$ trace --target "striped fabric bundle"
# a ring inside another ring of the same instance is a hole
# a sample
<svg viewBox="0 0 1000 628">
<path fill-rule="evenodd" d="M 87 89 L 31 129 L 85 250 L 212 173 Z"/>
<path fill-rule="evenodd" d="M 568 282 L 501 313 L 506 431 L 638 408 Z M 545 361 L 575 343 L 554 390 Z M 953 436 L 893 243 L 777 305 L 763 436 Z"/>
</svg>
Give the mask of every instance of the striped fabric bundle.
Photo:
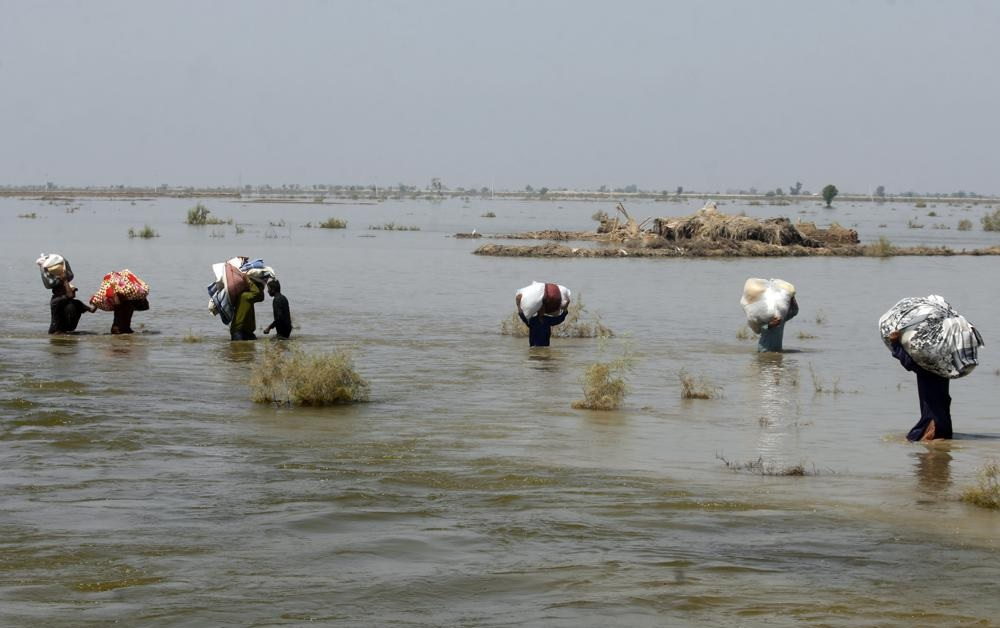
<svg viewBox="0 0 1000 628">
<path fill-rule="evenodd" d="M 925 297 L 910 297 L 900 300 L 879 319 L 879 329 L 884 343 L 890 348 L 889 335 L 894 331 L 901 331 L 900 343 L 913 360 L 926 370 L 949 379 L 962 377 L 970 373 L 978 363 L 978 348 L 984 345 L 980 332 L 942 298 L 936 294 Z"/>
</svg>

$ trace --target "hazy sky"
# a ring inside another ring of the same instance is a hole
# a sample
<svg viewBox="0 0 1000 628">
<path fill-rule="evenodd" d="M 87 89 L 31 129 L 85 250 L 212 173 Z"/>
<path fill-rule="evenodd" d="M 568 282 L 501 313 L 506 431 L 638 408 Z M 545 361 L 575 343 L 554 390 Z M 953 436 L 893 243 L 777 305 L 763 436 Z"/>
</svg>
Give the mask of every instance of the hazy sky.
<svg viewBox="0 0 1000 628">
<path fill-rule="evenodd" d="M 189 1 L 0 1 L 0 184 L 56 182 L 61 185 L 213 185 L 302 183 L 427 184 L 437 176 L 449 187 L 596 187 L 635 184 L 648 189 L 787 188 L 797 180 L 813 191 L 833 182 L 843 191 L 970 191 L 1000 194 L 996 153 L 1000 144 L 1000 2 L 963 0 L 611 1 Z"/>
</svg>

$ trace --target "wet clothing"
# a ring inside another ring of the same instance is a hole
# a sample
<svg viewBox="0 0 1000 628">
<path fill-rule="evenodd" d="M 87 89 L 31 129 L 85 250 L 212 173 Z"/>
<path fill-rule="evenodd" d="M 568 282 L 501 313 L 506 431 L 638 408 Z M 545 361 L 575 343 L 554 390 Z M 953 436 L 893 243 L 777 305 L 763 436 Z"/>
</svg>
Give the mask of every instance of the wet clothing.
<svg viewBox="0 0 1000 628">
<path fill-rule="evenodd" d="M 758 341 L 758 352 L 782 352 L 783 331 L 785 323 L 795 317 L 799 310 L 796 299 L 792 298 L 787 315 L 782 319 L 778 325 L 772 328 L 765 326 L 760 335 Z"/>
<path fill-rule="evenodd" d="M 529 329 L 529 344 L 531 347 L 540 346 L 550 346 L 551 327 L 562 323 L 565 319 L 568 312 L 564 311 L 557 316 L 549 316 L 538 314 L 529 320 L 520 310 L 518 315 L 522 321 Z"/>
<path fill-rule="evenodd" d="M 51 319 L 48 334 L 67 333 L 75 331 L 83 312 L 89 310 L 85 304 L 77 299 L 66 296 L 65 291 L 56 289 L 50 301 L 50 307 Z"/>
<path fill-rule="evenodd" d="M 274 319 L 270 326 L 276 331 L 278 337 L 285 338 L 289 338 L 292 329 L 292 325 L 288 300 L 284 295 L 279 292 L 272 299 L 272 306 Z"/>
<path fill-rule="evenodd" d="M 134 333 L 130 325 L 133 314 L 136 309 L 135 301 L 123 300 L 116 305 L 113 310 L 114 315 L 113 324 L 111 330 L 111 334 L 129 334 Z"/>
<path fill-rule="evenodd" d="M 238 296 L 233 319 L 230 325 L 231 340 L 255 340 L 256 321 L 255 317 L 254 304 L 263 301 L 264 295 L 260 286 L 255 281 L 249 280 L 247 284 L 247 290 Z"/>
<path fill-rule="evenodd" d="M 939 376 L 920 367 L 905 350 L 899 342 L 892 344 L 892 356 L 898 360 L 906 370 L 916 373 L 920 410 L 920 418 L 918 422 L 907 434 L 907 439 L 911 441 L 921 440 L 930 424 L 934 423 L 934 439 L 949 439 L 953 437 L 950 409 L 951 398 L 949 394 L 949 379 Z"/>
</svg>

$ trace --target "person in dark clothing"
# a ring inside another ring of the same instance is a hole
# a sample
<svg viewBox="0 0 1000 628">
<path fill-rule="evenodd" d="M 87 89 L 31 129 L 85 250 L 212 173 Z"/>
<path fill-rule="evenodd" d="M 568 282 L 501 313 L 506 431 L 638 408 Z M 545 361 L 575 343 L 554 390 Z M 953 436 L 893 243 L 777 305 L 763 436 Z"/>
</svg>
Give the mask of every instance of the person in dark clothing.
<svg viewBox="0 0 1000 628">
<path fill-rule="evenodd" d="M 568 313 L 568 309 L 563 310 L 560 314 L 553 316 L 544 315 L 541 310 L 534 316 L 529 319 L 524 314 L 520 306 L 521 294 L 516 294 L 516 302 L 518 310 L 518 315 L 522 322 L 528 327 L 529 333 L 529 347 L 545 347 L 550 346 L 551 327 L 561 324 L 566 318 Z"/>
<path fill-rule="evenodd" d="M 52 296 L 50 302 L 50 310 L 51 318 L 48 334 L 70 333 L 75 331 L 81 317 L 85 311 L 94 312 L 96 308 L 87 305 L 75 298 L 77 289 L 67 282 L 60 282 L 52 287 Z"/>
<path fill-rule="evenodd" d="M 275 329 L 279 338 L 289 339 L 292 328 L 292 324 L 288 300 L 281 292 L 280 282 L 276 279 L 268 282 L 267 287 L 268 293 L 272 298 L 273 318 L 273 322 L 262 330 L 265 335 L 269 333 L 271 329 Z"/>
<path fill-rule="evenodd" d="M 134 333 L 131 327 L 131 319 L 135 311 L 145 311 L 149 309 L 149 304 L 147 298 L 136 300 L 121 300 L 113 309 L 114 318 L 110 333 L 114 335 L 123 334 L 130 334 Z"/>
<path fill-rule="evenodd" d="M 905 369 L 916 373 L 921 417 L 907 435 L 909 441 L 923 441 L 939 439 L 951 439 L 953 435 L 952 423 L 950 411 L 951 398 L 949 394 L 949 379 L 927 371 L 914 361 L 900 343 L 901 332 L 897 330 L 890 333 L 889 338 L 893 358 L 897 359 Z"/>
<path fill-rule="evenodd" d="M 264 294 L 257 282 L 252 280 L 247 280 L 247 291 L 240 294 L 235 305 L 235 314 L 230 325 L 231 337 L 232 341 L 255 340 L 256 321 L 255 317 L 254 304 L 264 300 Z"/>
</svg>

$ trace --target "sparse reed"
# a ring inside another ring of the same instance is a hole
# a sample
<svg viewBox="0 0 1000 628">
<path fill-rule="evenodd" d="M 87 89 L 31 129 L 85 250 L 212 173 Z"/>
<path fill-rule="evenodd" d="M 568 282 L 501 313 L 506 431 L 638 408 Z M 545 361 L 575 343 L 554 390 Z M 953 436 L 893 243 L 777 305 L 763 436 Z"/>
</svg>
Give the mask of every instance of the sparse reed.
<svg viewBox="0 0 1000 628">
<path fill-rule="evenodd" d="M 627 355 L 619 359 L 609 362 L 598 362 L 589 366 L 583 378 L 584 399 L 572 402 L 572 408 L 605 411 L 615 410 L 620 408 L 628 391 L 626 378 L 633 365 L 632 359 Z"/>
<path fill-rule="evenodd" d="M 762 457 L 742 463 L 728 460 L 720 454 L 716 454 L 716 458 L 722 461 L 727 468 L 734 471 L 745 472 L 765 476 L 803 477 L 810 475 L 819 475 L 814 466 L 811 471 L 806 469 L 805 465 L 801 463 L 794 465 L 781 465 L 773 461 L 765 461 Z M 766 416 L 763 421 L 762 427 L 766 426 Z"/>
<path fill-rule="evenodd" d="M 971 220 L 965 219 L 961 219 L 958 223 L 957 230 L 962 231 L 971 231 L 973 224 Z"/>
<path fill-rule="evenodd" d="M 480 217 L 487 218 L 495 218 L 496 216 L 495 212 L 491 211 L 487 211 L 486 213 L 482 214 L 482 216 Z"/>
<path fill-rule="evenodd" d="M 182 341 L 186 343 L 198 343 L 202 342 L 203 338 L 194 333 L 190 328 L 187 333 L 182 337 Z"/>
<path fill-rule="evenodd" d="M 981 217 L 982 228 L 986 231 L 1000 231 L 1000 209 L 998 209 L 993 212 L 986 214 Z"/>
<path fill-rule="evenodd" d="M 136 230 L 129 228 L 128 233 L 128 238 L 142 238 L 146 239 L 150 238 L 159 237 L 159 235 L 151 226 L 147 224 L 142 229 Z"/>
<path fill-rule="evenodd" d="M 877 241 L 864 246 L 865 254 L 872 257 L 888 257 L 895 254 L 895 248 L 887 237 L 883 236 L 880 236 Z"/>
<path fill-rule="evenodd" d="M 978 506 L 995 510 L 1000 509 L 1000 464 L 994 461 L 986 464 L 977 471 L 977 486 L 965 488 L 961 496 L 962 501 Z"/>
<path fill-rule="evenodd" d="M 17 216 L 18 218 L 29 219 L 36 219 L 37 217 L 37 213 L 35 212 L 31 212 L 29 213 L 18 214 Z"/>
<path fill-rule="evenodd" d="M 723 397 L 723 387 L 713 384 L 704 375 L 693 376 L 686 371 L 683 367 L 678 373 L 681 384 L 681 399 L 715 399 Z"/>
<path fill-rule="evenodd" d="M 186 223 L 190 225 L 209 225 L 232 224 L 232 218 L 224 220 L 211 216 L 211 212 L 206 206 L 199 202 L 196 206 L 188 210 Z"/>
<path fill-rule="evenodd" d="M 390 222 L 380 225 L 370 225 L 368 230 L 387 231 L 420 231 L 420 227 L 415 225 L 409 226 L 397 224 L 394 222 Z"/>
</svg>

